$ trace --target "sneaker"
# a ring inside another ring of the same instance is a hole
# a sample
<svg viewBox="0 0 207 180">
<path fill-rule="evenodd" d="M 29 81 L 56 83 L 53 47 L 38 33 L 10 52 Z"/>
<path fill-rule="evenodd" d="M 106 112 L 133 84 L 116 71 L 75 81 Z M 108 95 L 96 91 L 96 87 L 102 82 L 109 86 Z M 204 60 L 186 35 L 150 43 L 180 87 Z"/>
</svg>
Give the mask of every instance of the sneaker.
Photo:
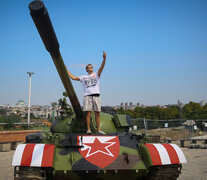
<svg viewBox="0 0 207 180">
<path fill-rule="evenodd" d="M 101 134 L 106 134 L 106 133 L 100 130 L 100 131 L 97 132 Z"/>
<path fill-rule="evenodd" d="M 87 130 L 86 134 L 87 132 L 87 134 L 91 134 L 91 130 Z"/>
</svg>

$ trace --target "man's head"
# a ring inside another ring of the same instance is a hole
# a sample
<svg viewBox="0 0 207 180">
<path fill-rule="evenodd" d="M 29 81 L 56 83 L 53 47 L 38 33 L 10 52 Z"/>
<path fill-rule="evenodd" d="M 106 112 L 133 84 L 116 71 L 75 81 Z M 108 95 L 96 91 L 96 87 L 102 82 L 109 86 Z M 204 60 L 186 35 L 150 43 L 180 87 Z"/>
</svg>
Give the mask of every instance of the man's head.
<svg viewBox="0 0 207 180">
<path fill-rule="evenodd" d="M 88 74 L 92 74 L 93 72 L 93 68 L 92 64 L 88 64 L 86 67 L 86 72 L 87 70 Z"/>
</svg>

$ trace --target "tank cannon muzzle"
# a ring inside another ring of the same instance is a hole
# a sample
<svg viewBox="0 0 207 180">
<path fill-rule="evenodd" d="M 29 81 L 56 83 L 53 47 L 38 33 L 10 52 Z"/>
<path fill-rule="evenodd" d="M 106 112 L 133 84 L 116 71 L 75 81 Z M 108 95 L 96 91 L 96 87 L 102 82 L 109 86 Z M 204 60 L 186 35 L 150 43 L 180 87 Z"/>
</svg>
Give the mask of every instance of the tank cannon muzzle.
<svg viewBox="0 0 207 180">
<path fill-rule="evenodd" d="M 57 58 L 60 54 L 59 49 L 59 43 L 57 39 L 56 35 L 51 22 L 48 12 L 42 1 L 40 1 L 34 0 L 36 1 L 32 1 L 29 5 L 30 13 L 38 31 L 40 35 L 47 50 L 51 55 L 52 56 Z"/>
</svg>

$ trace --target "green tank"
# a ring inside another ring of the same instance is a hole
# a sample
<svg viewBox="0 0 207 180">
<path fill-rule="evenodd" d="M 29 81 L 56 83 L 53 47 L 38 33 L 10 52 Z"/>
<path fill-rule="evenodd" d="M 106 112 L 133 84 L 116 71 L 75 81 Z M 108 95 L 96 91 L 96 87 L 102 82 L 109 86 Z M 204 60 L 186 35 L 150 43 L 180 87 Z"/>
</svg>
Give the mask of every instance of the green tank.
<svg viewBox="0 0 207 180">
<path fill-rule="evenodd" d="M 47 50 L 51 56 L 64 86 L 71 103 L 75 114 L 69 117 L 55 119 L 51 127 L 51 131 L 32 134 L 26 137 L 26 142 L 17 146 L 13 157 L 12 164 L 14 167 L 14 180 L 37 179 L 35 180 L 52 179 L 98 179 L 148 179 L 163 179 L 172 180 L 177 179 L 181 171 L 182 163 L 186 163 L 185 157 L 181 149 L 175 144 L 148 143 L 144 141 L 144 135 L 134 133 L 128 130 L 133 125 L 131 118 L 127 115 L 116 114 L 112 115 L 105 113 L 101 113 L 101 129 L 107 133 L 105 135 L 97 134 L 96 129 L 94 113 L 91 118 L 91 124 L 92 134 L 86 134 L 85 116 L 83 112 L 69 77 L 63 60 L 59 50 L 59 44 L 47 10 L 42 1 L 32 1 L 29 5 L 30 13 L 43 42 Z"/>
</svg>

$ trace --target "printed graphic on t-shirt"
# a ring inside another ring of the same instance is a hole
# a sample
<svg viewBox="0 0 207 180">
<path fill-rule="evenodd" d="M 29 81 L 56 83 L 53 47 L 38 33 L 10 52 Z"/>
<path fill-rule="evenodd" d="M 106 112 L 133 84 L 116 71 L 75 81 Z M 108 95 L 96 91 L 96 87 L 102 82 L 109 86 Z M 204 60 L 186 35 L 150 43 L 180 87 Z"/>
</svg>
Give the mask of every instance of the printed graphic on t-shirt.
<svg viewBox="0 0 207 180">
<path fill-rule="evenodd" d="M 84 78 L 85 87 L 88 88 L 94 86 L 96 86 L 97 82 L 97 79 L 95 75 L 91 76 L 93 77 L 88 77 Z"/>
</svg>

